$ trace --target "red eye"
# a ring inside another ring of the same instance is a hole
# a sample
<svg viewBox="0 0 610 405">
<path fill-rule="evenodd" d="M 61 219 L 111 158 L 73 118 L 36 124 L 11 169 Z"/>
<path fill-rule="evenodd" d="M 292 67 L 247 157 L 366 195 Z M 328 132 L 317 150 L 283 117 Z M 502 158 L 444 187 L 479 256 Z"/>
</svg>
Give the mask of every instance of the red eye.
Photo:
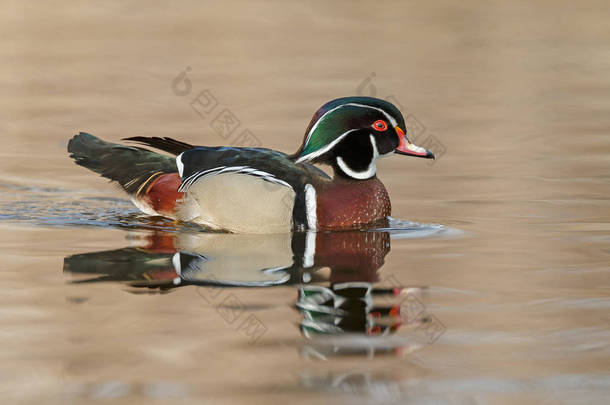
<svg viewBox="0 0 610 405">
<path fill-rule="evenodd" d="M 388 129 L 386 122 L 382 120 L 377 120 L 372 125 L 375 130 L 380 131 L 384 131 Z"/>
</svg>

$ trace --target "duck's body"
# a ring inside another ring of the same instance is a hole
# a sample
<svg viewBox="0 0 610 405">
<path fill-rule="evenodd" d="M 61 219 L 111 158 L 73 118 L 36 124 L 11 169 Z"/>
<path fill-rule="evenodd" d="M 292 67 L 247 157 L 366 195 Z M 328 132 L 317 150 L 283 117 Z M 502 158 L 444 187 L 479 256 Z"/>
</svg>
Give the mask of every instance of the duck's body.
<svg viewBox="0 0 610 405">
<path fill-rule="evenodd" d="M 404 136 L 404 121 L 398 110 L 385 101 L 368 98 L 337 99 L 325 105 L 314 115 L 301 148 L 293 155 L 263 148 L 197 147 L 168 138 L 135 137 L 127 139 L 171 153 L 176 157 L 156 153 L 143 148 L 107 143 L 87 133 L 79 133 L 69 143 L 68 150 L 77 163 L 119 183 L 130 195 L 135 205 L 145 213 L 198 223 L 213 229 L 242 233 L 273 233 L 294 230 L 327 230 L 356 228 L 380 224 L 391 214 L 389 194 L 375 175 L 375 161 L 381 155 L 396 152 L 431 158 L 431 153 L 412 145 Z M 312 163 L 329 163 L 335 171 L 332 179 Z"/>
</svg>

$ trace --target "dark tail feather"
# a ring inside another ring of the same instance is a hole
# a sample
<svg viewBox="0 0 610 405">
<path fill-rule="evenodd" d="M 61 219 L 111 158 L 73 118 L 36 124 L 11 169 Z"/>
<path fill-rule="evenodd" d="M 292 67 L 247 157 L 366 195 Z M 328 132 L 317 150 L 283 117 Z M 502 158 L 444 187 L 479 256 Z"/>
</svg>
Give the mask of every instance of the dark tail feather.
<svg viewBox="0 0 610 405">
<path fill-rule="evenodd" d="M 87 168 L 107 178 L 120 184 L 127 193 L 134 194 L 143 189 L 145 184 L 162 174 L 167 173 L 177 172 L 177 167 L 175 161 L 172 157 L 164 155 L 145 149 L 137 147 L 132 147 L 106 142 L 88 133 L 80 132 L 71 139 L 68 144 L 68 151 L 77 164 Z"/>
<path fill-rule="evenodd" d="M 193 148 L 195 146 L 167 137 L 139 137 L 134 137 L 124 138 L 123 140 L 133 141 L 145 145 L 170 153 L 174 155 L 178 155 L 185 151 Z"/>
</svg>

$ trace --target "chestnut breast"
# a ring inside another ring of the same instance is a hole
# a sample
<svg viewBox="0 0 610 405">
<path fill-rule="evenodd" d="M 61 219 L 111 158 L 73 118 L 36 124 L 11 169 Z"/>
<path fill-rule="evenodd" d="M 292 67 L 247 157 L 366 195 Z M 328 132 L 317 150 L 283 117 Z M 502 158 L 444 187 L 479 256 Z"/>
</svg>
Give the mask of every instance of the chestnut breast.
<svg viewBox="0 0 610 405">
<path fill-rule="evenodd" d="M 383 184 L 375 176 L 373 178 L 367 180 L 332 182 L 317 186 L 317 220 L 318 230 L 327 230 L 343 228 L 354 228 L 369 224 L 380 222 L 391 214 L 391 205 L 388 193 Z"/>
</svg>

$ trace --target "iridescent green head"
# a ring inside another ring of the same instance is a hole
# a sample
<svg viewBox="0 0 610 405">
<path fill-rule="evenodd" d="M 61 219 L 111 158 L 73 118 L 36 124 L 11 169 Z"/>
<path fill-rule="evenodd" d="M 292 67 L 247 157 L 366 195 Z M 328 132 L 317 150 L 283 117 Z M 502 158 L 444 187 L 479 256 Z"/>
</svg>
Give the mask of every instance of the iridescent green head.
<svg viewBox="0 0 610 405">
<path fill-rule="evenodd" d="M 346 97 L 331 101 L 323 105 L 314 115 L 306 131 L 304 143 L 295 156 L 297 163 L 306 162 L 329 164 L 335 168 L 335 172 L 356 179 L 368 179 L 375 175 L 377 158 L 396 152 L 402 154 L 428 158 L 435 157 L 432 153 L 411 143 L 406 136 L 405 120 L 399 110 L 388 101 L 370 97 Z"/>
</svg>

